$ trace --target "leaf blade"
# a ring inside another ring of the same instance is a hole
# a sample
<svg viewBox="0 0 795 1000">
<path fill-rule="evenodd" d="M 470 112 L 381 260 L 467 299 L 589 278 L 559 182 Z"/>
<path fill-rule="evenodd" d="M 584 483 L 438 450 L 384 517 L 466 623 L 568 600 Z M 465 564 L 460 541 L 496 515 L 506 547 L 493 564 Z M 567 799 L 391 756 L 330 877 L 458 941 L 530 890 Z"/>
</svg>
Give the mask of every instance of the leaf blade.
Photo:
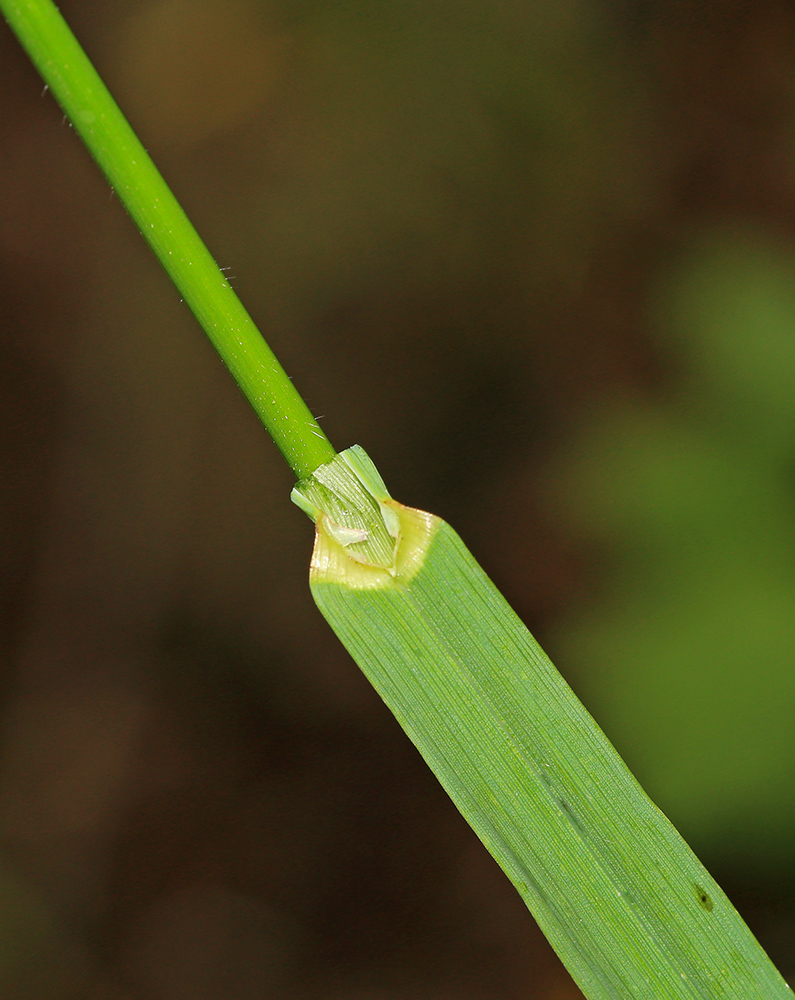
<svg viewBox="0 0 795 1000">
<path fill-rule="evenodd" d="M 607 739 L 451 527 L 436 517 L 410 574 L 383 577 L 378 587 L 364 587 L 346 579 L 344 551 L 333 565 L 317 551 L 338 544 L 324 532 L 320 518 L 310 583 L 315 602 L 472 826 L 518 890 L 584 993 L 595 1000 L 645 997 L 690 1000 L 718 997 L 734 1000 L 789 998 L 793 995 L 724 894 L 666 818 L 647 797 Z M 404 519 L 429 516 L 391 502 Z"/>
</svg>

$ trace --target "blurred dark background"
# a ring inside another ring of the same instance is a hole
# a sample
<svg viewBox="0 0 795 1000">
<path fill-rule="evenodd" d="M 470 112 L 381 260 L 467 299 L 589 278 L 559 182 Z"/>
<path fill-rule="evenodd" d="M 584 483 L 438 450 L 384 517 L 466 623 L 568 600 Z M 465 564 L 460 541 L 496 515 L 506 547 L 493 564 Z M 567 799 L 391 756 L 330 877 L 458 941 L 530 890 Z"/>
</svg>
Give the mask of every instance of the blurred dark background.
<svg viewBox="0 0 795 1000">
<path fill-rule="evenodd" d="M 795 973 L 795 11 L 780 0 L 424 0 L 417 2 L 266 0 L 64 0 L 61 7 L 199 229 L 336 446 L 365 445 L 396 498 L 450 519 L 545 646 L 647 787 L 731 896 L 786 976 Z M 290 474 L 6 28 L 0 31 L 1 624 L 0 723 L 0 995 L 11 1000 L 409 1000 L 571 1000 L 579 996 L 518 899 L 313 608 L 306 583 L 312 526 L 289 502 Z"/>
</svg>

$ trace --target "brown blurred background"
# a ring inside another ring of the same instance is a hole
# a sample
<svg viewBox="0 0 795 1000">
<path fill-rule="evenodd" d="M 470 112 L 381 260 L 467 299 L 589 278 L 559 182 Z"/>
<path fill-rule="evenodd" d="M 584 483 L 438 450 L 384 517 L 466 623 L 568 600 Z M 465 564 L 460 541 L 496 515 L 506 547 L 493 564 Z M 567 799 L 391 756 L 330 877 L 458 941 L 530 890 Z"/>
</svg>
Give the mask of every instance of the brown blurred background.
<svg viewBox="0 0 795 1000">
<path fill-rule="evenodd" d="M 208 244 L 337 447 L 365 445 L 396 498 L 450 519 L 549 651 L 646 785 L 732 897 L 786 976 L 795 976 L 795 144 L 795 10 L 782 0 L 490 0 L 404 2 L 289 0 L 63 0 L 62 9 Z M 290 474 L 6 28 L 0 32 L 0 277 L 2 484 L 0 738 L 0 995 L 9 1000 L 408 1000 L 570 1000 L 579 996 L 521 904 L 313 608 L 306 584 L 312 525 L 289 502 Z"/>
</svg>

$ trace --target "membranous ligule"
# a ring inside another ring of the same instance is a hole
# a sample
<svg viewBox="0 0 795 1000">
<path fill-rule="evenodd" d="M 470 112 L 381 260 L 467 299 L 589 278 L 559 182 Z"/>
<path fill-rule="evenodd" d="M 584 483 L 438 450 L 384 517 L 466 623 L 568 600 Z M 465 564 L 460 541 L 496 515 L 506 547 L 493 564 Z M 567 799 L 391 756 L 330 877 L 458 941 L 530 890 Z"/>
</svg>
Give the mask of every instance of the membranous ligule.
<svg viewBox="0 0 795 1000">
<path fill-rule="evenodd" d="M 437 516 L 401 504 L 391 498 L 378 472 L 364 450 L 358 445 L 339 453 L 331 462 L 318 468 L 311 477 L 297 484 L 292 493 L 292 500 L 316 522 L 316 534 L 310 572 L 312 583 L 335 582 L 357 589 L 373 589 L 406 584 L 421 567 L 432 538 L 441 522 Z"/>
</svg>

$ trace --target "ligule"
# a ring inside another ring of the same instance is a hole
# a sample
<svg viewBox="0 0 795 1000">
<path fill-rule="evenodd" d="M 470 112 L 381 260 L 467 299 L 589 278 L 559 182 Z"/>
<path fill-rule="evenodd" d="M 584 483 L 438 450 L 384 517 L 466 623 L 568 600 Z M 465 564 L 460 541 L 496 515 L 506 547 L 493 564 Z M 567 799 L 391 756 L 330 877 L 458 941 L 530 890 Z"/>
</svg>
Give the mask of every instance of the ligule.
<svg viewBox="0 0 795 1000">
<path fill-rule="evenodd" d="M 339 504 L 300 484 L 297 488 L 317 525 L 310 584 L 317 606 L 420 751 L 469 823 L 513 882 L 573 977 L 590 1000 L 621 998 L 763 1000 L 793 999 L 791 992 L 724 894 L 663 814 L 650 801 L 589 714 L 452 529 L 439 518 L 393 502 L 366 454 L 359 447 L 340 454 L 318 476 L 332 492 L 338 480 L 350 497 L 349 473 L 359 477 L 372 510 L 393 512 L 399 525 L 393 570 L 364 568 L 330 525 L 339 514 Z M 306 504 L 309 493 L 324 507 Z"/>
<path fill-rule="evenodd" d="M 390 576 L 394 576 L 400 537 L 400 522 L 396 513 L 388 503 L 390 499 L 384 483 L 370 459 L 359 446 L 353 446 L 316 470 L 312 475 L 295 486 L 291 495 L 293 502 L 318 523 L 322 522 L 324 531 L 344 550 L 347 558 L 358 564 L 383 570 Z"/>
</svg>

